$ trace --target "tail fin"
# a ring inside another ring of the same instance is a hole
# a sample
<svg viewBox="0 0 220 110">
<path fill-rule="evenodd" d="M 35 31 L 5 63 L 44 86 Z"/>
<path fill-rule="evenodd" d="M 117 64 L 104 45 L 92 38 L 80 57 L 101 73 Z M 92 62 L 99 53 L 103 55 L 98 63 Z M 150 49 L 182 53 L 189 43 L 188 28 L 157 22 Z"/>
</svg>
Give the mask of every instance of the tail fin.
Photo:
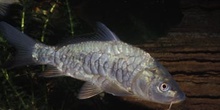
<svg viewBox="0 0 220 110">
<path fill-rule="evenodd" d="M 6 12 L 8 5 L 5 4 L 1 4 L 0 2 L 0 14 L 1 16 L 5 16 L 6 14 Z"/>
<path fill-rule="evenodd" d="M 7 11 L 9 6 L 13 4 L 18 4 L 19 2 L 19 0 L 0 0 L 0 16 L 4 16 L 7 15 Z"/>
<path fill-rule="evenodd" d="M 16 56 L 13 60 L 13 65 L 9 65 L 11 66 L 8 68 L 18 67 L 16 66 L 21 66 L 25 65 L 34 64 L 34 62 L 32 58 L 32 53 L 34 46 L 36 43 L 35 41 L 26 35 L 22 33 L 14 27 L 13 27 L 5 22 L 0 22 L 0 30 L 4 38 L 10 43 L 17 49 L 17 52 Z"/>
</svg>

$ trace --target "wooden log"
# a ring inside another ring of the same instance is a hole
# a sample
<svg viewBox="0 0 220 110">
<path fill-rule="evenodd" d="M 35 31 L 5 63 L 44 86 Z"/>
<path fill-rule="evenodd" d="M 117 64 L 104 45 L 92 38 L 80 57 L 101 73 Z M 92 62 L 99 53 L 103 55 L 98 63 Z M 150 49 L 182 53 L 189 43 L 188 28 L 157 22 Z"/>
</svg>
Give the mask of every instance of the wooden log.
<svg viewBox="0 0 220 110">
<path fill-rule="evenodd" d="M 171 108 L 174 110 L 220 110 L 220 34 L 195 33 L 169 33 L 167 36 L 159 39 L 155 42 L 150 41 L 145 44 L 138 46 L 141 48 L 150 53 L 154 57 L 160 61 L 168 70 L 173 76 L 175 80 L 176 80 L 180 87 L 185 93 L 187 97 L 183 103 L 175 105 Z M 168 105 L 163 105 L 147 102 L 132 98 L 124 97 L 123 100 L 131 101 L 140 104 L 144 105 L 153 109 L 161 109 L 168 108 Z"/>
</svg>

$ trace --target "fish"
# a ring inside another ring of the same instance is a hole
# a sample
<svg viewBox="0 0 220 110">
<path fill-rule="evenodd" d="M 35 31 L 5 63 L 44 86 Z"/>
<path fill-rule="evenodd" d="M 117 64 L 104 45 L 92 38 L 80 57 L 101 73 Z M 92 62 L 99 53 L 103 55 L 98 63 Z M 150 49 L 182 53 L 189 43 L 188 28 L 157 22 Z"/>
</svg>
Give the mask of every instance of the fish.
<svg viewBox="0 0 220 110">
<path fill-rule="evenodd" d="M 40 75 L 44 77 L 60 77 L 62 76 L 71 77 L 85 82 L 81 88 L 77 98 L 82 99 L 87 99 L 97 95 L 103 92 L 117 96 L 130 96 L 138 98 L 142 100 L 165 104 L 170 104 L 170 105 L 181 102 L 185 100 L 185 95 L 166 68 L 161 64 L 147 52 L 139 48 L 121 41 L 110 29 L 101 22 L 97 22 L 95 25 L 96 28 L 94 34 L 74 38 L 65 44 L 52 46 L 44 44 L 33 39 L 20 31 L 6 22 L 2 21 L 0 24 L 0 31 L 5 39 L 16 48 L 17 54 L 14 59 L 13 67 L 28 65 L 47 65 L 47 69 Z"/>
<path fill-rule="evenodd" d="M 0 0 L 0 14 L 1 16 L 5 16 L 7 14 L 7 10 L 10 5 L 15 4 L 17 4 L 21 1 L 17 0 Z"/>
</svg>

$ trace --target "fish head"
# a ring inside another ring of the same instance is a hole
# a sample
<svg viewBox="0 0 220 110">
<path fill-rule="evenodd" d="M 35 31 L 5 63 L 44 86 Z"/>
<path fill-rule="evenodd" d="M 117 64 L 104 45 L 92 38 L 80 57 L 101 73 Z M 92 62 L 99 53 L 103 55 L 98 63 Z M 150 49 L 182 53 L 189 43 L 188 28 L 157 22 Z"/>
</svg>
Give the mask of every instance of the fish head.
<svg viewBox="0 0 220 110">
<path fill-rule="evenodd" d="M 134 79 L 132 85 L 132 90 L 136 96 L 145 100 L 159 103 L 166 104 L 172 104 L 181 102 L 185 100 L 185 95 L 181 90 L 178 85 L 167 70 L 158 62 L 155 60 L 154 60 L 151 66 L 145 69 L 139 73 L 137 75 Z"/>
</svg>

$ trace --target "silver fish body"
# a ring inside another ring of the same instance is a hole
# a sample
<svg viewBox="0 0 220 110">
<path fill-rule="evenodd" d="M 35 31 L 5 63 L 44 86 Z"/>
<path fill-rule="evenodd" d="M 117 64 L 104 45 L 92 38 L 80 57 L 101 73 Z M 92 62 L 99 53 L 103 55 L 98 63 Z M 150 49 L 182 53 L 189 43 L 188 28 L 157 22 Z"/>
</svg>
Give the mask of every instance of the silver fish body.
<svg viewBox="0 0 220 110">
<path fill-rule="evenodd" d="M 46 50 L 43 44 L 41 47 L 38 43 L 36 45 L 32 55 L 36 63 L 44 64 L 48 64 L 56 67 L 60 71 L 64 74 L 85 81 L 94 82 L 93 77 L 98 75 L 101 77 L 105 77 L 113 82 L 114 82 L 130 91 L 131 87 L 132 80 L 139 71 L 152 65 L 153 59 L 148 53 L 146 53 L 138 48 L 129 45 L 120 41 L 108 41 L 104 42 L 96 41 L 87 42 L 76 44 L 69 45 L 61 47 L 48 47 Z"/>
<path fill-rule="evenodd" d="M 121 41 L 106 27 L 100 23 L 97 24 L 99 35 L 97 33 L 98 37 L 105 37 L 98 40 L 74 42 L 74 43 L 61 46 L 48 46 L 41 43 L 38 43 L 33 40 L 6 23 L 0 22 L 0 27 L 5 37 L 11 44 L 16 46 L 17 49 L 21 51 L 19 55 L 17 62 L 21 62 L 21 59 L 27 59 L 30 61 L 25 64 L 45 64 L 49 65 L 49 69 L 44 72 L 43 76 L 47 77 L 64 76 L 69 76 L 86 82 L 81 89 L 79 96 L 80 99 L 84 99 L 89 98 L 98 94 L 102 92 L 106 92 L 112 94 L 116 96 L 133 96 L 142 99 L 146 100 L 165 104 L 176 103 L 183 101 L 185 97 L 184 93 L 180 89 L 167 70 L 157 61 L 146 52 L 136 47 L 130 45 Z M 15 66 L 26 65 L 23 63 L 17 63 Z M 15 38 L 14 35 L 21 38 Z M 28 43 L 24 43 L 25 40 Z"/>
</svg>

